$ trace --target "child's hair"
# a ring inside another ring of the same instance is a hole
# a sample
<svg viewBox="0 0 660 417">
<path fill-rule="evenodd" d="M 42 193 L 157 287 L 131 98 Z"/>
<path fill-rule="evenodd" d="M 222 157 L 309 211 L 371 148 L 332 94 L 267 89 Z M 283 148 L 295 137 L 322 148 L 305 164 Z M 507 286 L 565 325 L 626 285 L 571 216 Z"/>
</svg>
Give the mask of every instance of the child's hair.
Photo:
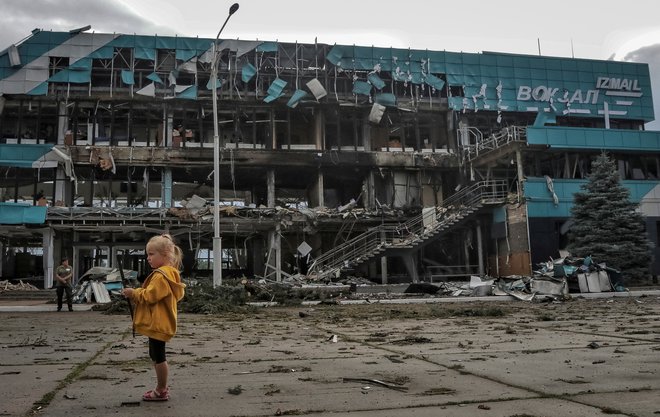
<svg viewBox="0 0 660 417">
<path fill-rule="evenodd" d="M 146 245 L 147 249 L 151 247 L 157 252 L 161 254 L 169 260 L 171 265 L 178 269 L 181 269 L 183 255 L 182 251 L 174 242 L 173 237 L 169 234 L 163 234 L 151 237 Z"/>
</svg>

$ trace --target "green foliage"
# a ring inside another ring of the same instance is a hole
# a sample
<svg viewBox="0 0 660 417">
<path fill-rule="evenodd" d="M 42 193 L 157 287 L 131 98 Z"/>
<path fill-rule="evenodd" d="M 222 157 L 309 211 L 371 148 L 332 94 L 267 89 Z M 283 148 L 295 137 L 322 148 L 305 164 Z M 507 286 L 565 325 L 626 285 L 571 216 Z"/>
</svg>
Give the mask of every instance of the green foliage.
<svg viewBox="0 0 660 417">
<path fill-rule="evenodd" d="M 202 314 L 215 314 L 225 312 L 237 312 L 245 308 L 247 297 L 247 293 L 242 286 L 219 286 L 215 288 L 209 283 L 199 283 L 195 285 L 186 286 L 186 292 L 184 297 L 179 304 L 179 310 L 182 312 Z"/>
<path fill-rule="evenodd" d="M 597 263 L 605 262 L 607 266 L 620 270 L 625 278 L 642 279 L 648 277 L 651 258 L 651 245 L 646 236 L 644 218 L 636 209 L 638 205 L 630 201 L 630 193 L 621 183 L 615 163 L 604 152 L 593 161 L 587 183 L 581 187 L 583 191 L 575 194 L 572 212 L 574 222 L 569 232 L 569 242 L 568 249 L 573 256 L 582 257 L 591 256 Z"/>
</svg>

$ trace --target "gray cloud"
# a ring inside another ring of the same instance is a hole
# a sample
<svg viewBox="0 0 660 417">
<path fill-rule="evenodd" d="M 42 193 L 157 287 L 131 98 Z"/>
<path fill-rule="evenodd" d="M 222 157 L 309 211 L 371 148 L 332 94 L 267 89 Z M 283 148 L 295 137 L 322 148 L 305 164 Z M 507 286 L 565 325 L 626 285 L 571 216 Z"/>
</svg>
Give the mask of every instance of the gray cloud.
<svg viewBox="0 0 660 417">
<path fill-rule="evenodd" d="M 138 15 L 118 2 L 99 0 L 87 0 L 83 2 L 76 0 L 2 0 L 2 7 L 3 11 L 0 15 L 0 51 L 11 45 L 27 37 L 34 28 L 57 31 L 67 31 L 88 25 L 92 26 L 92 31 L 107 33 L 129 33 L 173 35 L 173 31 L 166 27 L 158 25 L 146 18 Z"/>
<path fill-rule="evenodd" d="M 647 130 L 660 130 L 660 120 L 658 120 L 658 116 L 660 109 L 660 44 L 653 44 L 655 45 L 646 46 L 630 52 L 623 57 L 623 61 L 648 63 L 652 86 L 653 102 L 656 115 L 656 120 L 646 125 Z"/>
</svg>

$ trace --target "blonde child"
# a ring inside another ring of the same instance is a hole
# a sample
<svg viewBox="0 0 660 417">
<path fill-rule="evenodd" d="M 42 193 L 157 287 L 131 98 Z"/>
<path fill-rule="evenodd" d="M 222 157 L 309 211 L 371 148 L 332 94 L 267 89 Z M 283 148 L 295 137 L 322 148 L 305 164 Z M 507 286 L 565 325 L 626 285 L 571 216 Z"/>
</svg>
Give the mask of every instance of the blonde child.
<svg viewBox="0 0 660 417">
<path fill-rule="evenodd" d="M 146 246 L 147 261 L 153 270 L 144 282 L 140 288 L 124 288 L 121 293 L 134 304 L 134 315 L 133 322 L 135 330 L 139 333 L 149 338 L 149 355 L 153 362 L 158 384 L 155 389 L 147 391 L 143 396 L 143 401 L 165 401 L 169 399 L 168 375 L 169 369 L 166 359 L 166 353 L 165 344 L 176 334 L 177 320 L 177 302 L 183 297 L 185 286 L 181 281 L 179 271 L 182 259 L 182 251 L 174 242 L 169 234 L 151 237 Z"/>
</svg>

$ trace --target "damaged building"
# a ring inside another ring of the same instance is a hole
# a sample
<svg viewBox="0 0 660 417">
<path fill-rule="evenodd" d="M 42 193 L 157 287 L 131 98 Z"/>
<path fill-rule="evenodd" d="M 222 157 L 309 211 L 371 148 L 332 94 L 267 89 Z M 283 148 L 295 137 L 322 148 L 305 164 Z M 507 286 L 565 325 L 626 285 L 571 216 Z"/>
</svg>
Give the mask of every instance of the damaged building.
<svg viewBox="0 0 660 417">
<path fill-rule="evenodd" d="M 263 277 L 277 281 L 295 273 L 322 281 L 350 273 L 379 282 L 436 280 L 469 275 L 530 275 L 534 264 L 555 256 L 565 247 L 573 194 L 586 180 L 592 158 L 606 149 L 617 162 L 623 182 L 646 217 L 649 239 L 657 244 L 660 133 L 643 129 L 654 117 L 648 64 L 487 52 L 475 53 L 260 41 L 219 40 L 214 50 L 214 39 L 93 33 L 84 31 L 54 32 L 35 29 L 29 36 L 0 53 L 0 222 L 1 274 L 2 278 L 41 277 L 48 288 L 61 255 L 71 258 L 76 278 L 93 266 L 114 267 L 119 261 L 142 276 L 148 271 L 143 246 L 151 235 L 169 232 L 184 250 L 185 277 L 211 276 L 213 268 L 214 208 L 220 209 L 221 264 L 224 277 Z M 219 194 L 214 191 L 214 149 L 219 152 Z M 213 89 L 217 90 L 217 113 L 213 110 Z M 212 79 L 213 61 L 217 62 L 217 80 Z M 214 118 L 217 122 L 218 144 L 214 143 Z"/>
</svg>

